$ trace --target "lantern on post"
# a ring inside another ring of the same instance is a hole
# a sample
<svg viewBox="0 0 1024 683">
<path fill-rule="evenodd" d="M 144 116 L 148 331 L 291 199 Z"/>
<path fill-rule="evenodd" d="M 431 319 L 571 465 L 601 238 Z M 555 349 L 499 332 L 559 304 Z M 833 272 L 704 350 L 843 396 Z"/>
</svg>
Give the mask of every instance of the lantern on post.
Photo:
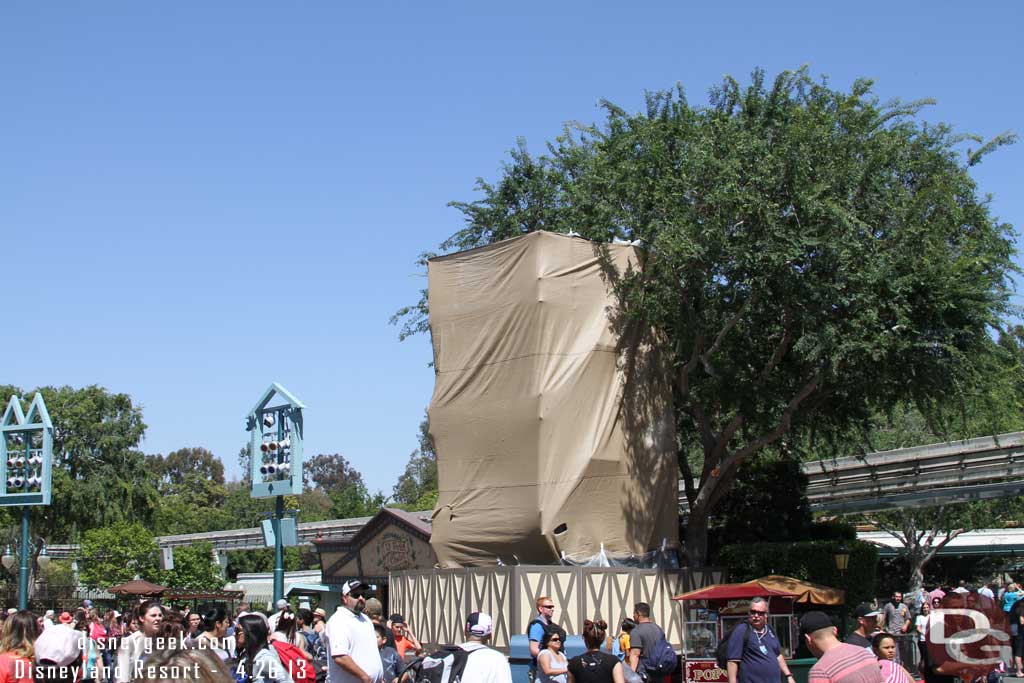
<svg viewBox="0 0 1024 683">
<path fill-rule="evenodd" d="M 283 536 L 294 537 L 295 533 L 283 534 L 282 527 L 284 512 L 284 495 L 300 495 L 303 487 L 303 414 L 304 404 L 282 386 L 275 381 L 264 393 L 247 417 L 247 429 L 250 433 L 250 464 L 251 498 L 275 497 L 275 512 L 270 522 L 275 552 L 273 595 L 274 603 L 283 597 Z M 295 521 L 292 517 L 288 522 L 293 526 Z"/>
<path fill-rule="evenodd" d="M 31 556 L 35 550 L 29 535 L 29 505 L 49 505 L 51 500 L 53 427 L 41 393 L 35 393 L 27 414 L 23 412 L 20 397 L 11 396 L 0 421 L 0 506 L 22 506 L 21 527 L 18 607 L 23 610 L 28 608 L 28 580 Z M 3 564 L 9 569 L 13 568 L 14 558 L 8 547 Z M 38 562 L 42 568 L 49 560 L 43 545 Z"/>
</svg>

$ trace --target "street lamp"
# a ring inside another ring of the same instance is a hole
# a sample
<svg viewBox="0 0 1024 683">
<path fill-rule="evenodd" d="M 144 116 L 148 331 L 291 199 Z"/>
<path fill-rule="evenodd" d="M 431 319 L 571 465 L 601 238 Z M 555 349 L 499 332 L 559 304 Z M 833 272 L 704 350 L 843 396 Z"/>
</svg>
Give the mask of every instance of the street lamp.
<svg viewBox="0 0 1024 683">
<path fill-rule="evenodd" d="M 840 573 L 842 588 L 844 592 L 844 598 L 841 610 L 840 637 L 845 640 L 847 620 L 848 601 L 847 597 L 846 574 L 848 567 L 850 555 L 850 551 L 844 544 L 840 544 L 833 552 L 833 558 L 836 569 Z"/>
<path fill-rule="evenodd" d="M 19 557 L 12 553 L 11 545 L 7 545 L 4 553 L 0 559 L 0 564 L 9 571 L 13 570 Z M 39 555 L 36 559 L 37 564 L 40 569 L 45 571 L 49 567 L 51 559 L 46 548 L 45 543 L 42 543 Z M 28 546 L 29 556 L 34 552 L 35 546 L 30 542 Z"/>
</svg>

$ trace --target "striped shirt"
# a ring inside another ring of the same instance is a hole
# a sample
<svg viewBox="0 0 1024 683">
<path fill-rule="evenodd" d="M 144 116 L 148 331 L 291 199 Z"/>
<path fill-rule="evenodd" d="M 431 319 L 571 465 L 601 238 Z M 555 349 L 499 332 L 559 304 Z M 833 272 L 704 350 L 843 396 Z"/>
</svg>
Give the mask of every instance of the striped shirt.
<svg viewBox="0 0 1024 683">
<path fill-rule="evenodd" d="M 878 663 L 885 683 L 914 683 L 910 675 L 902 665 L 894 661 L 886 660 L 879 660 Z"/>
<path fill-rule="evenodd" d="M 817 663 L 811 667 L 808 677 L 808 683 L 883 683 L 883 677 L 879 667 L 878 661 L 874 655 L 863 648 L 848 644 L 842 643 L 824 653 Z"/>
</svg>

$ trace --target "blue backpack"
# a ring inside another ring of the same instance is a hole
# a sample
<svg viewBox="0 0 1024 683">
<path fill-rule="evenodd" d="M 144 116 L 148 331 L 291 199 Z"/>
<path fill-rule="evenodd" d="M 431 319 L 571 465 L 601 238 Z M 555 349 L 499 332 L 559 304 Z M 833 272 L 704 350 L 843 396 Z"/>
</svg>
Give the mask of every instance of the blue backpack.
<svg viewBox="0 0 1024 683">
<path fill-rule="evenodd" d="M 649 678 L 666 676 L 674 673 L 678 665 L 679 658 L 671 644 L 666 639 L 663 630 L 660 637 L 641 659 L 643 671 Z"/>
</svg>

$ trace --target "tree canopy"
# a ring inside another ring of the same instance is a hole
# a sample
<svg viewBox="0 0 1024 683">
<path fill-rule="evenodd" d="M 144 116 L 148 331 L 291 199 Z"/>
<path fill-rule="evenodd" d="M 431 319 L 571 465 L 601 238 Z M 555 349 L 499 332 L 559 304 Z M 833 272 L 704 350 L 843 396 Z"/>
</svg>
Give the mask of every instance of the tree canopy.
<svg viewBox="0 0 1024 683">
<path fill-rule="evenodd" d="M 220 590 L 224 585 L 225 581 L 221 574 L 220 568 L 213 556 L 212 544 L 208 542 L 198 542 L 191 545 L 175 548 L 173 552 L 174 562 L 173 569 L 159 572 L 159 583 L 169 587 L 199 590 Z"/>
<path fill-rule="evenodd" d="M 158 579 L 157 558 L 158 548 L 153 536 L 145 527 L 137 523 L 118 522 L 114 524 L 88 530 L 83 533 L 78 554 L 79 578 L 84 585 L 103 589 L 129 581 L 138 576 L 156 583 Z"/>
<path fill-rule="evenodd" d="M 961 393 L 983 376 L 994 344 L 991 336 L 1009 312 L 1013 228 L 995 219 L 968 170 L 990 151 L 1015 138 L 1004 134 L 971 151 L 960 147 L 970 136 L 957 136 L 949 125 L 924 123 L 917 116 L 926 102 L 881 104 L 873 94 L 871 81 L 859 80 L 846 92 L 812 79 L 805 70 L 780 73 L 772 82 L 758 69 L 745 87 L 729 77 L 711 91 L 708 106 L 691 105 L 682 89 L 647 94 L 645 112 L 634 114 L 606 101 L 601 124 L 568 126 L 542 156 L 532 156 L 520 141 L 495 183 L 477 180 L 480 200 L 451 203 L 464 215 L 465 226 L 441 245 L 442 252 L 470 248 L 537 230 L 572 232 L 594 241 L 630 240 L 642 248 L 642 269 L 610 275 L 618 300 L 613 319 L 656 329 L 672 368 L 680 465 L 689 511 L 684 550 L 692 566 L 706 562 L 707 518 L 729 488 L 741 463 L 766 447 L 809 430 L 839 431 L 901 401 L 926 403 Z M 397 312 L 404 336 L 426 329 L 428 301 Z"/>
</svg>

